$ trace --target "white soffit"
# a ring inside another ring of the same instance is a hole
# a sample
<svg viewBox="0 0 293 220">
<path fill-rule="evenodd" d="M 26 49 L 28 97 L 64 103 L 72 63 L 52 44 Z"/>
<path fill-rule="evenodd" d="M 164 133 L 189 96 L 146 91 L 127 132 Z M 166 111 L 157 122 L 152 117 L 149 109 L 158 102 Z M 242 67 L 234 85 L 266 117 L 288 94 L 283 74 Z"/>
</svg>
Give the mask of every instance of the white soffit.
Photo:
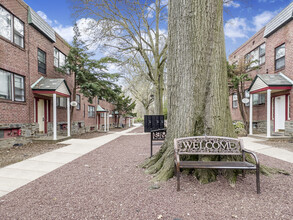
<svg viewBox="0 0 293 220">
<path fill-rule="evenodd" d="M 272 34 L 274 32 L 283 25 L 290 21 L 293 17 L 293 2 L 290 3 L 290 4 L 277 15 L 265 26 L 264 36 L 265 38 Z"/>
<path fill-rule="evenodd" d="M 60 85 L 56 90 L 56 92 L 62 93 L 63 94 L 70 95 L 70 93 L 64 81 L 60 84 Z"/>
<path fill-rule="evenodd" d="M 250 92 L 251 92 L 261 89 L 268 87 L 268 85 L 262 80 L 258 77 L 257 78 L 254 83 L 251 89 L 250 88 Z"/>
</svg>

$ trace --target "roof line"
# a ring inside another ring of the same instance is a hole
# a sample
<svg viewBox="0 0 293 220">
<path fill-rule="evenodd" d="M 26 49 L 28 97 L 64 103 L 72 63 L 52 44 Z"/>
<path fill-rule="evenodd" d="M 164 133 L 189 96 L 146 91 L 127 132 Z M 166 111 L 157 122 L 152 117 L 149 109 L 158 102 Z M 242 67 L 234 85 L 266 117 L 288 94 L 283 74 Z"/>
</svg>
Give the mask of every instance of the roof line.
<svg viewBox="0 0 293 220">
<path fill-rule="evenodd" d="M 280 75 L 287 80 L 293 85 L 293 80 L 292 80 L 281 72 L 278 74 Z"/>
<path fill-rule="evenodd" d="M 45 77 L 41 76 L 36 82 L 31 85 L 31 88 L 35 87 L 36 85 L 37 84 Z"/>
<path fill-rule="evenodd" d="M 229 55 L 229 57 L 233 54 L 237 52 L 244 47 L 251 41 L 254 39 L 252 38 L 255 38 L 262 33 L 263 30 L 264 32 L 265 26 L 263 27 L 252 36 L 246 41 L 235 50 Z M 265 43 L 265 40 L 264 41 Z"/>
</svg>

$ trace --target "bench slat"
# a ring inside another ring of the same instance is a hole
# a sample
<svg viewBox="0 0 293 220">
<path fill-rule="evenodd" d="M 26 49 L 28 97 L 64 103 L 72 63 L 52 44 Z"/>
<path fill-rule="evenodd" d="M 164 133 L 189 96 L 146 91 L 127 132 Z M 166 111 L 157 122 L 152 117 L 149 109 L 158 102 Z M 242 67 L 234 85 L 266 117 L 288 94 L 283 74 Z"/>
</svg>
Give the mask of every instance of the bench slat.
<svg viewBox="0 0 293 220">
<path fill-rule="evenodd" d="M 256 168 L 257 167 L 253 164 L 247 162 L 235 161 L 180 161 L 179 166 L 181 168 L 198 168 L 217 169 L 238 169 L 255 170 Z"/>
</svg>

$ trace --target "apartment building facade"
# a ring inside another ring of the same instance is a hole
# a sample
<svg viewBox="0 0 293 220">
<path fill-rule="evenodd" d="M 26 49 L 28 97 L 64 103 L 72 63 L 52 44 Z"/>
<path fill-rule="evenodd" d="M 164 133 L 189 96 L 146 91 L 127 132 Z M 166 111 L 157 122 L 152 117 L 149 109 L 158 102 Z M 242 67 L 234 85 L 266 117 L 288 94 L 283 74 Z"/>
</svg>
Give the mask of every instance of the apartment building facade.
<svg viewBox="0 0 293 220">
<path fill-rule="evenodd" d="M 291 135 L 293 132 L 293 109 L 290 107 L 293 100 L 292 92 L 293 78 L 293 15 L 293 2 L 277 15 L 264 27 L 260 30 L 245 43 L 232 53 L 229 57 L 229 64 L 237 64 L 242 58 L 247 62 L 255 61 L 251 65 L 251 67 L 257 67 L 256 69 L 252 68 L 247 70 L 253 81 L 246 83 L 247 97 L 250 99 L 246 106 L 250 119 L 250 134 L 256 133 L 265 133 L 269 137 L 275 132 L 284 132 L 285 135 Z M 238 106 L 236 93 L 230 96 L 230 108 L 233 120 L 242 120 Z"/>
<path fill-rule="evenodd" d="M 60 37 L 39 15 L 22 0 L 0 0 L 0 142 L 12 144 L 18 142 L 25 142 L 26 139 L 37 136 L 41 134 L 51 135 L 56 138 L 57 135 L 69 135 L 73 133 L 82 133 L 99 129 L 103 130 L 107 121 L 99 119 L 99 114 L 97 108 L 100 102 L 96 97 L 91 104 L 82 94 L 77 93 L 76 98 L 77 106 L 73 108 L 73 115 L 70 111 L 70 103 L 72 99 L 74 77 L 72 73 L 62 74 L 55 69 L 65 64 L 66 56 L 69 53 L 70 47 L 67 42 Z M 106 102 L 102 104 L 107 118 L 112 127 L 116 117 L 109 113 L 114 111 L 115 106 Z M 71 130 L 66 127 L 70 121 L 70 116 L 72 116 L 72 122 Z"/>
</svg>

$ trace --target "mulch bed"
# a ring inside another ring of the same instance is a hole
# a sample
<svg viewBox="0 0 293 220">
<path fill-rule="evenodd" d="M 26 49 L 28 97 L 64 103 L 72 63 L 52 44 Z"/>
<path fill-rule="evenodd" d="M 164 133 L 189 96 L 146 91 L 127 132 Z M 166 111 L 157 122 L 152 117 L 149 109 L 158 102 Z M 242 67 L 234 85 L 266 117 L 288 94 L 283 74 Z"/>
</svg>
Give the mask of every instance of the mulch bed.
<svg viewBox="0 0 293 220">
<path fill-rule="evenodd" d="M 0 168 L 27 159 L 47 152 L 60 148 L 67 146 L 68 145 L 62 144 L 42 144 L 31 143 L 24 145 L 20 146 L 5 148 L 0 148 Z"/>
<path fill-rule="evenodd" d="M 292 207 L 293 197 L 293 176 L 287 176 L 279 174 L 268 177 L 261 175 L 261 195 L 256 194 L 255 175 L 247 175 L 246 179 L 239 178 L 235 188 L 230 187 L 225 178 L 219 176 L 218 181 L 201 186 L 193 176 L 181 176 L 181 192 L 176 192 L 176 182 L 175 177 L 166 182 L 160 183 L 160 189 L 152 189 L 151 176 L 144 173 L 142 169 L 138 167 L 149 154 L 149 135 L 126 136 L 125 135 L 42 177 L 0 198 L 0 219 L 104 219 L 108 220 L 125 219 L 140 219 L 144 220 L 163 219 L 173 220 L 178 219 L 184 220 L 207 219 L 293 219 L 293 211 Z M 288 163 L 259 154 L 259 158 L 262 164 L 284 169 L 293 174 L 293 164 Z"/>
</svg>

